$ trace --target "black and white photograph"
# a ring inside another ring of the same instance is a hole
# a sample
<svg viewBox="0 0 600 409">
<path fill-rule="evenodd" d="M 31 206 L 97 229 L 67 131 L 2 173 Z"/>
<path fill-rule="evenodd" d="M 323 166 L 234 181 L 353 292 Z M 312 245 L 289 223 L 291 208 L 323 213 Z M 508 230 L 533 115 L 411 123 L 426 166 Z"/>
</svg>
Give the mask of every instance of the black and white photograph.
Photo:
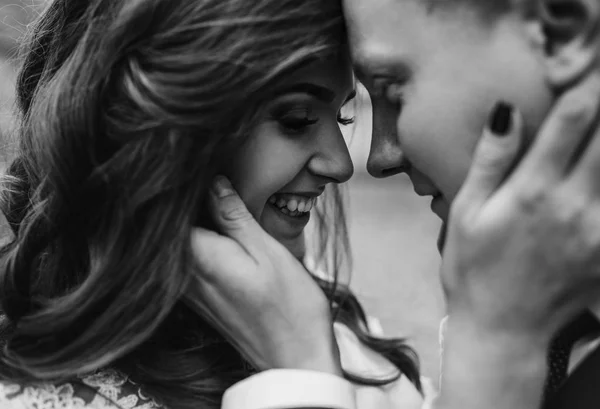
<svg viewBox="0 0 600 409">
<path fill-rule="evenodd" d="M 600 409 L 600 0 L 0 0 L 0 409 Z"/>
</svg>

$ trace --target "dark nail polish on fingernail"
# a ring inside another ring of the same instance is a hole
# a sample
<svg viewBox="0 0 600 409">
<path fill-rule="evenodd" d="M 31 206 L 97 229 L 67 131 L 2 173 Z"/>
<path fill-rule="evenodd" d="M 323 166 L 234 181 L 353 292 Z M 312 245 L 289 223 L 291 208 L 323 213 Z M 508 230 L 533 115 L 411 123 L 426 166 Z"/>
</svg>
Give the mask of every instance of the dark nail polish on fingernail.
<svg viewBox="0 0 600 409">
<path fill-rule="evenodd" d="M 491 131 L 498 136 L 506 136 L 511 129 L 512 125 L 512 111 L 513 109 L 511 105 L 505 102 L 499 102 L 496 106 L 490 117 L 489 126 Z"/>
<path fill-rule="evenodd" d="M 234 192 L 231 184 L 227 178 L 221 175 L 217 175 L 214 180 L 213 185 L 213 190 L 217 196 L 217 197 L 221 198 L 229 195 Z"/>
</svg>

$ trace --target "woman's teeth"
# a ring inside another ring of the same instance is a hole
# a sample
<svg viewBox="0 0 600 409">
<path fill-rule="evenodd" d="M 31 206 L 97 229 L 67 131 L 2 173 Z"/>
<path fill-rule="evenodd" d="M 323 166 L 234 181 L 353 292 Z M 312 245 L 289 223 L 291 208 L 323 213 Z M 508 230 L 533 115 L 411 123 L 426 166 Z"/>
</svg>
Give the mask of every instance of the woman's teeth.
<svg viewBox="0 0 600 409">
<path fill-rule="evenodd" d="M 315 204 L 317 199 L 316 197 L 310 198 L 302 196 L 288 194 L 282 195 L 277 194 L 269 197 L 269 202 L 275 206 L 286 215 L 295 216 L 299 216 L 311 211 Z"/>
</svg>

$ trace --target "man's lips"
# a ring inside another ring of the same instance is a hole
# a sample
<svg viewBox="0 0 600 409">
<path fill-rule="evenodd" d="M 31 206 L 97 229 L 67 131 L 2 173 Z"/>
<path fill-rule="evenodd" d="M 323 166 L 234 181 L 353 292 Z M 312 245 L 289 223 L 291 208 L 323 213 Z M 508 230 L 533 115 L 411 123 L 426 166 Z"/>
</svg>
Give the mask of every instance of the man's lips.
<svg viewBox="0 0 600 409">
<path fill-rule="evenodd" d="M 414 190 L 417 195 L 423 197 L 432 197 L 431 208 L 434 213 L 444 220 L 446 211 L 445 209 L 446 205 L 445 199 L 441 191 L 431 187 L 427 186 L 425 187 L 421 185 L 415 185 Z"/>
<path fill-rule="evenodd" d="M 431 203 L 431 209 L 441 220 L 445 222 L 448 217 L 450 207 L 448 203 L 445 199 L 443 195 L 439 195 L 434 197 Z"/>
<path fill-rule="evenodd" d="M 437 243 L 437 247 L 440 254 L 442 254 L 445 245 L 446 237 L 447 232 L 446 223 L 443 223 L 438 235 Z"/>
<path fill-rule="evenodd" d="M 419 196 L 423 197 L 427 197 L 429 196 L 435 198 L 442 195 L 442 192 L 434 186 L 430 184 L 417 184 L 413 183 L 413 188 L 415 193 Z"/>
<path fill-rule="evenodd" d="M 431 196 L 435 198 L 436 197 L 442 194 L 441 193 L 440 191 L 435 189 L 426 189 L 415 186 L 414 190 L 417 195 L 423 197 Z"/>
</svg>

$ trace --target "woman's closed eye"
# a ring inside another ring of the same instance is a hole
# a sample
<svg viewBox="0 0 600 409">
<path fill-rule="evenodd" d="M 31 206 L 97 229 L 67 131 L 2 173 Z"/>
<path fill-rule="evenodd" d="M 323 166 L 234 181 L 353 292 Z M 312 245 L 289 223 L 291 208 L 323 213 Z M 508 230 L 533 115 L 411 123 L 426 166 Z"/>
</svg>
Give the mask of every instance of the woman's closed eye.
<svg viewBox="0 0 600 409">
<path fill-rule="evenodd" d="M 282 112 L 278 112 L 273 115 L 274 118 L 284 130 L 290 133 L 301 133 L 307 130 L 311 126 L 317 123 L 320 119 L 315 115 L 313 114 L 311 109 L 307 108 L 296 108 L 288 110 Z"/>
<path fill-rule="evenodd" d="M 319 117 L 313 114 L 310 108 L 297 108 L 277 113 L 272 116 L 277 121 L 284 131 L 290 134 L 301 134 L 307 131 L 313 125 L 317 124 L 319 121 Z M 344 126 L 354 123 L 355 119 L 354 117 L 345 117 L 338 113 L 337 118 L 337 122 Z"/>
</svg>

